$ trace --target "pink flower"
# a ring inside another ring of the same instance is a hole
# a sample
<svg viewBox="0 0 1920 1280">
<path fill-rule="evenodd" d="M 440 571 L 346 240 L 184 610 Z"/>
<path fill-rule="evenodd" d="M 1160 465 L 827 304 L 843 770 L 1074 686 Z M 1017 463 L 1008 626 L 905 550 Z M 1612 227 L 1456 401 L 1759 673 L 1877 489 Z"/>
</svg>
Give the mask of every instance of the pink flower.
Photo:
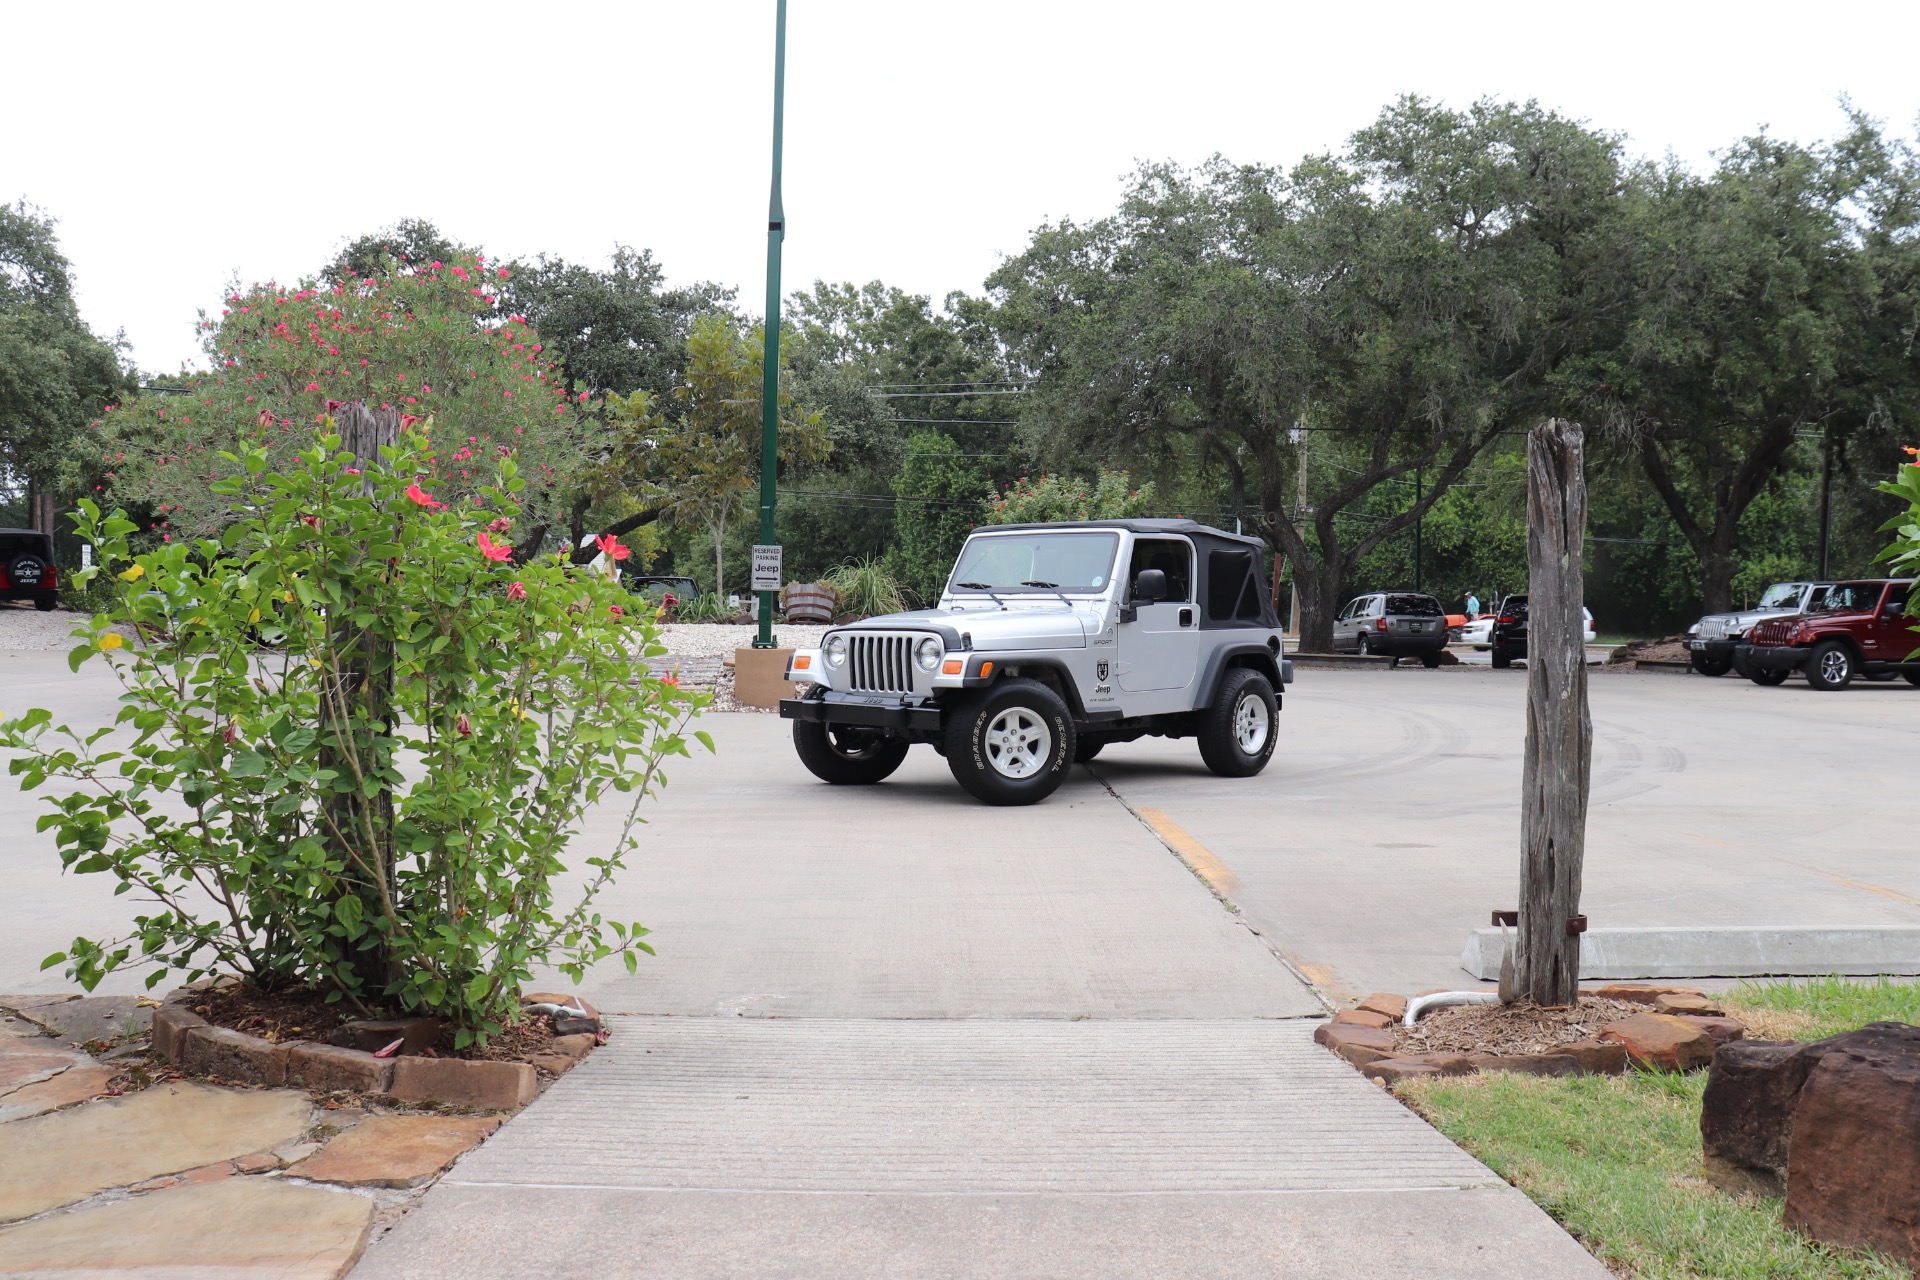
<svg viewBox="0 0 1920 1280">
<path fill-rule="evenodd" d="M 680 683 L 676 673 L 671 673 L 660 678 L 662 684 L 678 688 Z"/>
<path fill-rule="evenodd" d="M 609 612 L 616 616 L 624 616 L 624 609 L 618 605 L 610 605 Z"/>
<path fill-rule="evenodd" d="M 492 533 L 505 533 L 511 528 L 512 522 L 511 517 L 501 516 L 490 522 L 487 527 L 488 531 Z"/>
<path fill-rule="evenodd" d="M 482 532 L 478 535 L 477 542 L 478 547 L 489 560 L 498 561 L 505 561 L 510 557 L 512 550 L 511 545 L 506 543 L 494 543 L 487 533 Z"/>
<path fill-rule="evenodd" d="M 311 392 L 319 391 L 321 386 L 316 382 L 310 382 L 304 390 Z"/>
<path fill-rule="evenodd" d="M 596 539 L 599 550 L 613 560 L 618 561 L 627 559 L 631 553 L 630 548 L 619 543 L 616 537 L 605 535 L 599 535 Z"/>
<path fill-rule="evenodd" d="M 471 735 L 471 727 L 467 716 L 463 713 L 458 718 L 455 725 L 456 730 L 463 738 Z"/>
<path fill-rule="evenodd" d="M 444 509 L 445 504 L 439 502 L 422 490 L 417 481 L 407 487 L 406 496 L 418 505 L 433 510 Z"/>
<path fill-rule="evenodd" d="M 507 598 L 512 601 L 524 601 L 527 597 L 527 593 L 524 587 L 520 582 L 516 581 L 509 586 L 507 593 Z"/>
</svg>

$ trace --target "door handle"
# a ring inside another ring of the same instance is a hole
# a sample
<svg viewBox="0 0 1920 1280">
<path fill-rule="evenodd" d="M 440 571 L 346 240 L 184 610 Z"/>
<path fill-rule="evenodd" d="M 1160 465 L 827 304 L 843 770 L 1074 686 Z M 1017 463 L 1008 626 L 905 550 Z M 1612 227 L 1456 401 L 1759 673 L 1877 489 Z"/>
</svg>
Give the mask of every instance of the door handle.
<svg viewBox="0 0 1920 1280">
<path fill-rule="evenodd" d="M 1183 608 L 1179 611 L 1178 622 L 1181 627 L 1187 627 L 1193 624 L 1193 612 L 1191 608 Z"/>
</svg>

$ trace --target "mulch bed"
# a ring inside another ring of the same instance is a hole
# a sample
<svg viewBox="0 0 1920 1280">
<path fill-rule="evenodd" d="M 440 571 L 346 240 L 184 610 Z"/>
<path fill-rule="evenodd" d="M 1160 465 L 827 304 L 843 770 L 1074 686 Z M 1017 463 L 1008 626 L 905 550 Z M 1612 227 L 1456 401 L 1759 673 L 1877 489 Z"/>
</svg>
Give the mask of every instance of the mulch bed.
<svg viewBox="0 0 1920 1280">
<path fill-rule="evenodd" d="M 359 1016 L 342 1002 L 327 1003 L 324 994 L 308 988 L 295 988 L 269 993 L 242 984 L 232 983 L 198 994 L 187 1006 L 211 1024 L 254 1035 L 276 1044 L 302 1040 L 326 1043 L 335 1030 Z M 446 1027 L 424 1056 L 496 1061 L 524 1061 L 549 1050 L 555 1035 L 552 1019 L 545 1015 L 531 1015 L 497 1033 L 485 1047 L 454 1048 L 454 1029 Z"/>
<path fill-rule="evenodd" d="M 1526 1054 L 1543 1053 L 1557 1047 L 1595 1038 L 1603 1026 L 1646 1011 L 1646 1006 L 1619 1000 L 1582 997 L 1571 1007 L 1545 1008 L 1522 1002 L 1510 1006 L 1473 1005 L 1444 1008 L 1425 1014 L 1413 1028 L 1394 1024 L 1395 1052 L 1405 1054 L 1454 1053 Z"/>
<path fill-rule="evenodd" d="M 1683 636 L 1671 636 L 1633 642 L 1620 646 L 1608 657 L 1607 665 L 1617 666 L 1639 661 L 1670 662 L 1687 662 L 1691 656 Z"/>
</svg>

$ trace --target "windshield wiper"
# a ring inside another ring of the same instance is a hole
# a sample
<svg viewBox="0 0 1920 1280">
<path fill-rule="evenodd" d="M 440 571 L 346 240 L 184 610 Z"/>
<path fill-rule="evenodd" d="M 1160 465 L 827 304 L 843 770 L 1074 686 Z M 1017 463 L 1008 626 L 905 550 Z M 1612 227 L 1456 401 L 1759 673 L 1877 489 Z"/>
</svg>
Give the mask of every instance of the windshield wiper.
<svg viewBox="0 0 1920 1280">
<path fill-rule="evenodd" d="M 1072 602 L 1065 594 L 1058 589 L 1058 584 L 1054 582 L 1038 580 L 1023 580 L 1020 585 L 1041 589 L 1050 589 L 1062 602 L 1071 606 Z"/>
<path fill-rule="evenodd" d="M 953 584 L 961 588 L 981 591 L 986 594 L 1000 607 L 1004 610 L 1008 607 L 992 590 L 989 584 L 962 581 Z"/>
</svg>

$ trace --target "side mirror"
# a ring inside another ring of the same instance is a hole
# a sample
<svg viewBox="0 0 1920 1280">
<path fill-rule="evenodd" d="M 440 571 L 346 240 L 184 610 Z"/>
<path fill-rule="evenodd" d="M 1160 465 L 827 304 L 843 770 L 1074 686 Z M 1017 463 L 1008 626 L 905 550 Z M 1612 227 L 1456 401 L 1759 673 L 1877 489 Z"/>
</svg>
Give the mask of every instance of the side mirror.
<svg viewBox="0 0 1920 1280">
<path fill-rule="evenodd" d="M 1882 607 L 1882 616 L 1889 619 L 1897 618 L 1903 616 L 1905 612 L 1905 607 L 1903 603 L 1889 602 Z"/>
<path fill-rule="evenodd" d="M 1135 605 L 1155 603 L 1165 599 L 1168 591 L 1166 576 L 1164 571 L 1157 569 L 1144 569 L 1136 576 L 1132 591 L 1132 601 Z"/>
</svg>

